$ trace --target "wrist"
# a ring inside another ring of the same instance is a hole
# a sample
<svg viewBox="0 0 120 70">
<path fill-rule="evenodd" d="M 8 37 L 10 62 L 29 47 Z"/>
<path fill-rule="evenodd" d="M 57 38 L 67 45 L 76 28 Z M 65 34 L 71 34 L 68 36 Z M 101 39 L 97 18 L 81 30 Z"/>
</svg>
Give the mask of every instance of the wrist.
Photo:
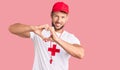
<svg viewBox="0 0 120 70">
<path fill-rule="evenodd" d="M 56 38 L 55 41 L 56 42 L 58 43 L 62 40 L 60 38 Z"/>
<path fill-rule="evenodd" d="M 30 31 L 35 31 L 36 29 L 36 27 L 32 25 L 30 25 Z"/>
</svg>

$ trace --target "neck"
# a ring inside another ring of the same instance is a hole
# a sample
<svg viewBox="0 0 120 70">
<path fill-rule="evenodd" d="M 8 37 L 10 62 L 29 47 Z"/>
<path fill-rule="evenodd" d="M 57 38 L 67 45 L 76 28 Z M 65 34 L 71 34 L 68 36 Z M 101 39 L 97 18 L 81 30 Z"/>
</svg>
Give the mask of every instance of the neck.
<svg viewBox="0 0 120 70">
<path fill-rule="evenodd" d="M 61 29 L 59 30 L 55 30 L 55 32 L 61 33 L 65 30 Z"/>
</svg>

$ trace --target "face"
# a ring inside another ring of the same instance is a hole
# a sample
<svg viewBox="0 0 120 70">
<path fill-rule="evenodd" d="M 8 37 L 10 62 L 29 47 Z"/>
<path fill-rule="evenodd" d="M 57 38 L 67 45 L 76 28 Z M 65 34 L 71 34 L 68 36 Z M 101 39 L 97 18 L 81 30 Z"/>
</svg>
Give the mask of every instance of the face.
<svg viewBox="0 0 120 70">
<path fill-rule="evenodd" d="M 68 14 L 67 14 L 63 12 L 54 12 L 54 14 L 53 12 L 51 16 L 52 18 L 52 26 L 56 29 L 54 30 L 59 30 L 63 28 L 68 18 Z"/>
</svg>

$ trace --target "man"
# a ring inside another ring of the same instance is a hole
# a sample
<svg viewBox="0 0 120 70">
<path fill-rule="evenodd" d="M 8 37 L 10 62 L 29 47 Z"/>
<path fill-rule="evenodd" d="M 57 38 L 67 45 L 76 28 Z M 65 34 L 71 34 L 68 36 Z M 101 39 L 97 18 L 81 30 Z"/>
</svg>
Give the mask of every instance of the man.
<svg viewBox="0 0 120 70">
<path fill-rule="evenodd" d="M 35 26 L 22 24 L 20 23 L 16 23 L 10 26 L 9 29 L 10 32 L 19 36 L 27 38 L 31 38 L 34 44 L 35 57 L 34 59 L 33 70 L 68 70 L 68 61 L 71 54 L 72 56 L 80 59 L 83 58 L 84 54 L 84 50 L 80 44 L 80 41 L 72 34 L 68 32 L 63 29 L 64 26 L 67 21 L 68 17 L 69 9 L 68 5 L 62 2 L 58 2 L 56 3 L 55 3 L 52 9 L 51 15 L 52 21 L 52 27 L 47 24 L 43 25 L 39 25 Z"/>
</svg>

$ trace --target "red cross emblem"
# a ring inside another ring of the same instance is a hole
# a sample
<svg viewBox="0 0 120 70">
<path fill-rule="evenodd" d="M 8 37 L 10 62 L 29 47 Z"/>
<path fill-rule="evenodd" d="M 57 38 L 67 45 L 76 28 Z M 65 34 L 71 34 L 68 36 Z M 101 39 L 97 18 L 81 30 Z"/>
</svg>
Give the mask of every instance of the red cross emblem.
<svg viewBox="0 0 120 70">
<path fill-rule="evenodd" d="M 53 43 L 53 48 L 48 48 L 48 51 L 50 51 L 52 56 L 55 56 L 55 53 L 58 52 L 59 54 L 60 50 L 61 49 L 56 49 L 56 45 L 54 44 Z"/>
<path fill-rule="evenodd" d="M 48 48 L 48 52 L 49 50 L 51 52 L 51 56 L 50 65 L 52 62 L 52 56 L 55 56 L 56 51 L 58 54 L 60 51 L 60 49 L 56 49 L 56 45 L 54 43 L 52 48 Z"/>
</svg>

